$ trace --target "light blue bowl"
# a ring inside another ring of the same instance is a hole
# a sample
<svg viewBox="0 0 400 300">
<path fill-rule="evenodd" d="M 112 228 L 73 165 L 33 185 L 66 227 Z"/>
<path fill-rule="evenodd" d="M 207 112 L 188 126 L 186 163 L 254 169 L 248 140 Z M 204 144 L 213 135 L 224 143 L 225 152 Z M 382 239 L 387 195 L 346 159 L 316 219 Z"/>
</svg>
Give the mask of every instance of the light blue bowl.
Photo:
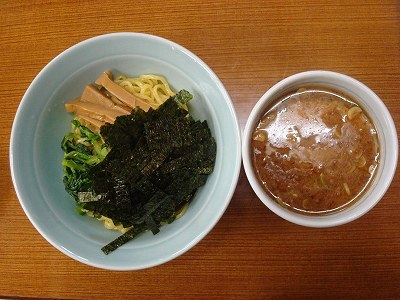
<svg viewBox="0 0 400 300">
<path fill-rule="evenodd" d="M 48 242 L 65 254 L 76 260 L 95 267 L 114 270 L 137 270 L 162 264 L 184 253 L 196 244 L 213 228 L 225 211 L 232 197 L 239 176 L 241 161 L 241 146 L 239 126 L 234 108 L 230 98 L 222 83 L 209 67 L 195 55 L 181 46 L 159 37 L 137 33 L 114 33 L 91 38 L 68 49 L 51 61 L 36 77 L 26 92 L 17 111 L 11 133 L 10 154 L 11 173 L 15 189 L 21 205 L 32 224 Z M 184 88 L 192 93 L 194 97 L 190 104 L 190 110 L 195 119 L 207 120 L 217 144 L 217 154 L 214 172 L 210 175 L 205 186 L 199 189 L 186 214 L 171 224 L 162 227 L 160 233 L 154 236 L 149 232 L 126 244 L 109 255 L 104 255 L 100 248 L 115 238 L 121 233 L 106 230 L 100 221 L 76 214 L 74 201 L 64 189 L 61 162 L 63 155 L 60 145 L 62 138 L 70 129 L 71 114 L 65 112 L 63 104 L 80 95 L 87 84 L 92 82 L 105 70 L 110 70 L 115 74 L 122 73 L 132 76 L 148 73 L 154 73 L 164 75 L 176 91 Z"/>
</svg>

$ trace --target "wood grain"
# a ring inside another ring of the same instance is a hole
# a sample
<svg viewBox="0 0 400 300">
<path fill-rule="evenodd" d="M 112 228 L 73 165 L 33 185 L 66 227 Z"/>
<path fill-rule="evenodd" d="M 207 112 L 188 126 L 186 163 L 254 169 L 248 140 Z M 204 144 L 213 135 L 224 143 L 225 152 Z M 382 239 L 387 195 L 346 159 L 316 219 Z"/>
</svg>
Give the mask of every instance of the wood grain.
<svg viewBox="0 0 400 300">
<path fill-rule="evenodd" d="M 95 298 L 188 299 L 337 299 L 400 299 L 400 179 L 398 171 L 390 188 L 379 204 L 361 219 L 340 227 L 327 229 L 310 229 L 291 224 L 274 215 L 255 196 L 242 172 L 230 206 L 215 228 L 195 247 L 175 260 L 154 268 L 133 272 L 114 272 L 96 269 L 76 262 L 49 245 L 31 225 L 20 206 L 12 185 L 9 164 L 9 139 L 14 116 L 23 94 L 39 71 L 60 52 L 78 42 L 99 34 L 121 31 L 144 32 L 168 38 L 191 50 L 206 62 L 221 79 L 231 96 L 242 128 L 252 107 L 260 96 L 277 81 L 296 72 L 317 69 L 333 70 L 353 76 L 371 87 L 383 100 L 391 112 L 397 126 L 400 121 L 400 3 L 395 0 L 342 1 L 302 0 L 171 1 L 138 2 L 110 1 L 95 2 L 87 1 L 1 1 L 0 28 L 0 67 L 3 75 L 0 81 L 0 93 L 2 100 L 0 135 L 0 290 L 0 298 L 46 298 L 91 299 Z"/>
</svg>

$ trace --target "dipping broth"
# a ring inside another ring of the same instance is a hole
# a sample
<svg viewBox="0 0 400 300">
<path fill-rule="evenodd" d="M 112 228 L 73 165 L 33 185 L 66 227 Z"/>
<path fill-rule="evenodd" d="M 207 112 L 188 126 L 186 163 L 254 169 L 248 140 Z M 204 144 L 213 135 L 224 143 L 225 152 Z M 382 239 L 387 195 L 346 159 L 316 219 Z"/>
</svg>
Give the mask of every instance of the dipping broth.
<svg viewBox="0 0 400 300">
<path fill-rule="evenodd" d="M 278 99 L 268 108 L 253 132 L 252 141 L 253 164 L 258 178 L 267 192 L 281 205 L 291 210 L 305 214 L 329 214 L 340 210 L 356 202 L 363 194 L 374 177 L 376 168 L 379 162 L 379 143 L 375 126 L 369 117 L 353 98 L 337 91 L 322 87 L 311 86 L 298 89 Z"/>
</svg>

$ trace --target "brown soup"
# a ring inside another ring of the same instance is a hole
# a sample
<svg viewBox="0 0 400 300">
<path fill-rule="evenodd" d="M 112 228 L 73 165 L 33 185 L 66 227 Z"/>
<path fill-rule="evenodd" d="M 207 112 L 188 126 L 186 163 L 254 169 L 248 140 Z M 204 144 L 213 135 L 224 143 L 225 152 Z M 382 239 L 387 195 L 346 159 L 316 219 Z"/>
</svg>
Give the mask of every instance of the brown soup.
<svg viewBox="0 0 400 300">
<path fill-rule="evenodd" d="M 274 102 L 266 111 L 253 132 L 252 146 L 253 162 L 258 178 L 268 193 L 281 205 L 291 210 L 305 214 L 326 214 L 338 211 L 356 202 L 368 187 L 374 176 L 379 160 L 379 145 L 377 133 L 374 124 L 354 99 L 340 92 L 322 87 L 311 86 L 299 89 L 288 94 Z"/>
</svg>

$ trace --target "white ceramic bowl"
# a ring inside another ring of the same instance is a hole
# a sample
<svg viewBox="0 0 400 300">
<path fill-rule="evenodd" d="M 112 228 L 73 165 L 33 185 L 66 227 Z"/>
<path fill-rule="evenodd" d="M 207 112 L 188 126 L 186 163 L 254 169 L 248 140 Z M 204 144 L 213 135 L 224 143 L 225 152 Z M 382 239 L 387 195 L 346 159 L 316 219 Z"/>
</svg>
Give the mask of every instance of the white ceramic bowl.
<svg viewBox="0 0 400 300">
<path fill-rule="evenodd" d="M 250 114 L 245 127 L 243 135 L 242 151 L 244 168 L 248 179 L 253 189 L 262 202 L 271 210 L 281 217 L 289 221 L 300 225 L 312 227 L 329 227 L 344 224 L 354 220 L 362 216 L 375 206 L 385 193 L 389 186 L 394 175 L 397 164 L 398 154 L 398 146 L 396 130 L 391 116 L 385 105 L 377 95 L 366 86 L 360 82 L 346 75 L 328 71 L 309 71 L 293 75 L 279 82 L 269 89 L 258 101 Z M 321 216 L 312 216 L 304 215 L 290 211 L 276 203 L 264 190 L 257 177 L 252 165 L 252 156 L 250 148 L 253 130 L 269 104 L 284 94 L 302 86 L 312 84 L 325 86 L 342 91 L 358 100 L 359 104 L 365 109 L 375 123 L 380 142 L 380 161 L 376 176 L 371 186 L 365 194 L 358 202 L 344 210 L 333 214 Z"/>
<path fill-rule="evenodd" d="M 10 160 L 12 177 L 17 195 L 26 214 L 34 226 L 48 242 L 67 255 L 79 261 L 95 267 L 116 270 L 133 270 L 146 268 L 166 262 L 180 255 L 195 245 L 212 229 L 224 212 L 232 197 L 239 175 L 241 163 L 240 133 L 235 111 L 230 98 L 222 83 L 209 67 L 198 57 L 180 45 L 159 37 L 136 33 L 116 33 L 96 37 L 86 40 L 66 50 L 55 58 L 37 75 L 24 95 L 17 112 L 12 129 L 10 148 Z M 110 70 L 116 74 L 122 73 L 132 76 L 149 73 L 154 73 L 164 75 L 176 91 L 184 88 L 193 94 L 193 99 L 190 103 L 190 110 L 195 119 L 207 120 L 217 144 L 217 153 L 215 169 L 204 186 L 199 189 L 186 214 L 171 224 L 162 227 L 160 232 L 154 236 L 149 232 L 126 244 L 107 256 L 102 253 L 101 248 L 120 234 L 106 229 L 101 223 L 87 216 L 80 216 L 74 212 L 75 202 L 65 191 L 62 181 L 63 173 L 61 165 L 63 154 L 60 145 L 62 138 L 70 129 L 71 114 L 65 112 L 64 103 L 80 95 L 87 84 L 94 81 L 104 70 Z"/>
</svg>

